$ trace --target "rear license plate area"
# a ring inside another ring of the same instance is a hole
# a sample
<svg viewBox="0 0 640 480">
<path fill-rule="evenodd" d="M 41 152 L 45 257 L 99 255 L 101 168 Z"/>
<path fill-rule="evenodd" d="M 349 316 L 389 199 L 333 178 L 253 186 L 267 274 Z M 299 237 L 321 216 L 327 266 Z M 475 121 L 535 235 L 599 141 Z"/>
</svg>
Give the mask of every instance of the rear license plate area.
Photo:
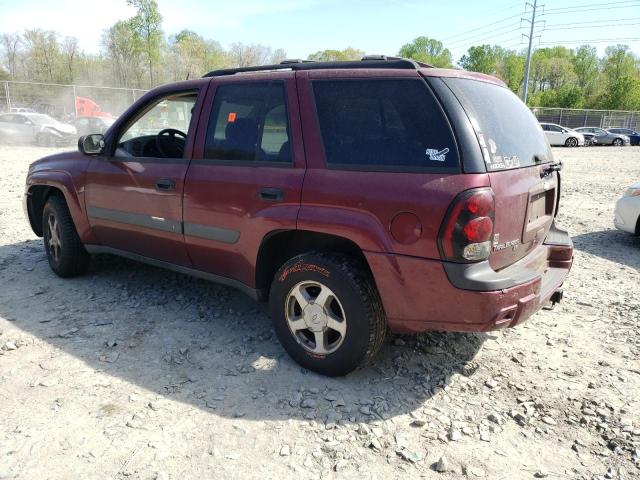
<svg viewBox="0 0 640 480">
<path fill-rule="evenodd" d="M 554 179 L 552 186 L 547 181 L 532 188 L 529 193 L 529 201 L 527 209 L 526 221 L 524 228 L 522 242 L 527 243 L 531 242 L 537 235 L 540 230 L 546 230 L 550 225 L 553 219 L 556 199 L 556 183 Z"/>
</svg>

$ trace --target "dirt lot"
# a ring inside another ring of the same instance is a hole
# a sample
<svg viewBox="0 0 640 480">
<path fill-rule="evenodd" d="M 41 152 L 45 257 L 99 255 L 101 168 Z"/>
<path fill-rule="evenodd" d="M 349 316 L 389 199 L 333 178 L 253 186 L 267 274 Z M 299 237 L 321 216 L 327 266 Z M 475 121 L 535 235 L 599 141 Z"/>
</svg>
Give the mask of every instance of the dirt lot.
<svg viewBox="0 0 640 480">
<path fill-rule="evenodd" d="M 390 338 L 374 365 L 342 379 L 327 379 L 303 370 L 288 358 L 273 335 L 265 307 L 228 288 L 114 258 L 97 258 L 89 275 L 71 280 L 58 279 L 49 269 L 41 242 L 29 229 L 20 207 L 27 164 L 48 152 L 47 148 L 0 148 L 0 478 L 40 479 L 337 478 L 488 478 L 495 479 L 562 478 L 640 478 L 640 239 L 612 230 L 613 204 L 628 184 L 640 180 L 640 148 L 557 149 L 554 154 L 565 162 L 560 223 L 573 234 L 576 249 L 574 269 L 565 287 L 565 302 L 553 311 L 543 311 L 517 329 L 489 334 L 434 334 Z"/>
</svg>

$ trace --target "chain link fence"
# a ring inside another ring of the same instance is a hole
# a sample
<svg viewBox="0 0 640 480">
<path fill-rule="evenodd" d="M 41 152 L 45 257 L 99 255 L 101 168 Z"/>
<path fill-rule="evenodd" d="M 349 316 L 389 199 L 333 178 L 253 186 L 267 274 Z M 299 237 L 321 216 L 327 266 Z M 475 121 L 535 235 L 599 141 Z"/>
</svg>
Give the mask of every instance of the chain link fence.
<svg viewBox="0 0 640 480">
<path fill-rule="evenodd" d="M 589 127 L 612 128 L 627 128 L 635 130 L 640 130 L 640 111 L 602 110 L 551 108 L 534 107 L 532 111 L 539 121 L 558 124 L 570 128 Z"/>
<path fill-rule="evenodd" d="M 130 105 L 146 91 L 137 89 L 69 85 L 8 81 L 0 82 L 0 113 L 23 111 L 30 111 L 47 114 L 61 121 L 72 121 L 77 117 L 90 116 L 110 116 L 117 117 Z"/>
<path fill-rule="evenodd" d="M 59 120 L 71 122 L 77 117 L 106 115 L 118 117 L 129 105 L 147 91 L 138 89 L 53 84 L 9 81 L 0 82 L 0 113 L 24 109 L 49 115 Z M 539 121 L 559 124 L 571 128 L 594 126 L 603 128 L 616 127 L 640 130 L 640 111 L 598 110 L 535 107 L 531 109 Z"/>
</svg>

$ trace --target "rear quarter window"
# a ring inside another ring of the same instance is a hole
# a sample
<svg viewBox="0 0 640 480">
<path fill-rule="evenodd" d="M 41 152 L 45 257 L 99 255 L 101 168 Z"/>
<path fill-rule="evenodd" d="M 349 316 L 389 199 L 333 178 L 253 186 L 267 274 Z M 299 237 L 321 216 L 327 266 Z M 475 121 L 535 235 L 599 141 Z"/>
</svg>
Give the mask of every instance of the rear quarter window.
<svg viewBox="0 0 640 480">
<path fill-rule="evenodd" d="M 450 126 L 441 108 L 424 82 L 419 79 L 378 79 L 374 80 L 319 80 L 312 82 L 318 118 L 328 167 L 371 170 L 426 171 L 459 171 L 458 151 Z"/>
<path fill-rule="evenodd" d="M 477 134 L 488 171 L 504 170 L 531 166 L 536 164 L 536 157 L 543 163 L 552 161 L 552 155 L 541 126 L 535 116 L 517 96 L 507 88 L 487 82 L 458 78 L 446 78 L 445 82 L 454 93 L 465 109 Z M 553 126 L 549 125 L 547 130 L 554 131 Z"/>
</svg>

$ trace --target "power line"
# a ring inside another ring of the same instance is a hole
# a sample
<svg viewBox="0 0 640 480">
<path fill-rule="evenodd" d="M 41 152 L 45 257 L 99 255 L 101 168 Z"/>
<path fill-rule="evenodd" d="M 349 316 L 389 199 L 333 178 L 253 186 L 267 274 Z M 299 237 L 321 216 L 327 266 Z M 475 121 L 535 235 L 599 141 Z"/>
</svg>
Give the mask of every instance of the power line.
<svg viewBox="0 0 640 480">
<path fill-rule="evenodd" d="M 573 22 L 558 24 L 551 24 L 546 27 L 563 27 L 569 25 L 581 25 L 596 24 L 600 24 L 604 22 L 609 22 L 614 20 L 596 20 L 598 21 L 582 22 Z M 632 18 L 627 18 L 623 20 L 625 21 L 631 21 L 640 20 L 640 17 L 634 17 Z"/>
<path fill-rule="evenodd" d="M 448 44 L 447 46 L 453 48 L 458 48 L 469 43 L 481 41 L 485 39 L 503 36 L 506 34 L 521 30 L 521 26 L 516 27 L 518 28 L 513 29 L 513 25 L 514 26 L 519 24 L 513 24 L 498 30 L 490 33 L 486 32 L 463 40 L 459 40 Z"/>
<path fill-rule="evenodd" d="M 606 4 L 606 7 L 603 7 L 602 1 L 600 2 L 570 6 L 554 8 L 549 9 L 544 12 L 552 12 L 566 10 L 577 9 L 581 9 L 593 7 L 601 7 L 608 9 L 612 6 L 626 4 L 632 4 L 626 6 L 633 6 L 639 2 L 636 0 L 626 0 L 624 1 L 610 2 Z"/>
<path fill-rule="evenodd" d="M 621 9 L 633 7 L 640 6 L 640 2 L 632 5 L 620 6 L 595 7 L 591 8 L 578 8 L 574 10 L 558 11 L 553 11 L 549 10 L 541 14 L 541 16 L 545 16 L 563 14 L 574 13 L 593 12 L 597 11 Z"/>
<path fill-rule="evenodd" d="M 520 17 L 522 14 L 516 14 L 484 25 L 476 27 L 470 30 L 453 35 L 442 39 L 443 41 L 447 41 L 461 36 L 466 36 L 474 33 L 480 30 L 487 28 L 495 27 L 497 24 L 505 22 L 505 21 Z"/>
<path fill-rule="evenodd" d="M 543 31 L 552 31 L 580 29 L 589 28 L 589 29 L 594 28 L 616 27 L 640 25 L 637 21 L 636 23 L 626 23 L 606 24 L 602 25 L 582 26 L 568 27 L 548 28 L 544 28 Z"/>
<path fill-rule="evenodd" d="M 565 40 L 544 42 L 540 42 L 540 45 L 555 45 L 570 44 L 581 43 L 585 44 L 600 43 L 623 42 L 632 41 L 640 41 L 640 37 L 628 37 L 626 38 L 611 38 L 593 39 L 571 40 Z"/>
<path fill-rule="evenodd" d="M 515 8 L 520 8 L 521 3 L 518 1 L 514 3 L 515 2 L 511 1 L 507 3 L 511 6 L 505 6 L 508 4 L 503 4 L 504 8 L 500 7 L 484 12 L 486 14 L 490 14 L 501 13 L 505 11 L 511 10 Z"/>
</svg>

